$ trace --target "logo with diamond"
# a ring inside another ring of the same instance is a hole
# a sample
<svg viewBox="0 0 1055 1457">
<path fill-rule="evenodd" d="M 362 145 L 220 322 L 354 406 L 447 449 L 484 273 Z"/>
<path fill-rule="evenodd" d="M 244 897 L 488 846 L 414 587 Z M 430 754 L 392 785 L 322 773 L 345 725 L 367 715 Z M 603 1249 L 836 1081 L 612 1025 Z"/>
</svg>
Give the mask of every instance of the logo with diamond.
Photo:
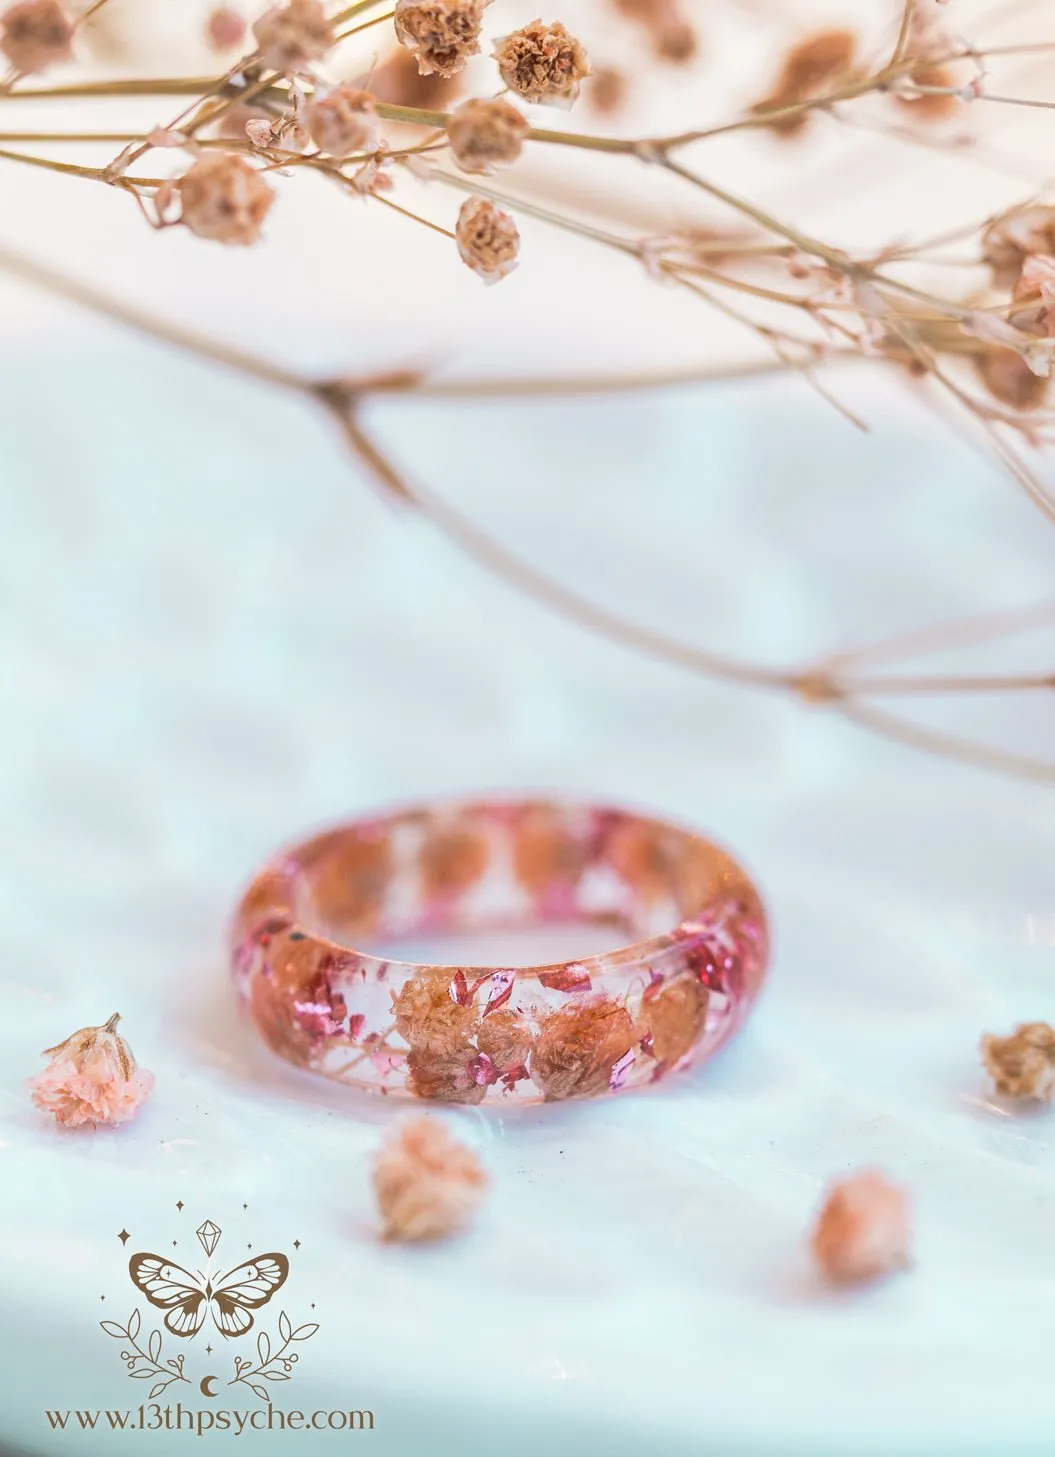
<svg viewBox="0 0 1055 1457">
<path fill-rule="evenodd" d="M 146 1303 L 145 1310 L 136 1305 L 125 1324 L 109 1319 L 99 1322 L 104 1333 L 121 1343 L 121 1358 L 131 1380 L 152 1382 L 147 1396 L 153 1400 L 175 1386 L 196 1384 L 203 1396 L 216 1397 L 220 1382 L 231 1387 L 246 1387 L 263 1402 L 272 1402 L 271 1384 L 290 1380 L 301 1355 L 297 1347 L 317 1334 L 319 1325 L 310 1320 L 295 1326 L 284 1308 L 270 1330 L 265 1309 L 286 1285 L 290 1275 L 290 1257 L 277 1250 L 252 1255 L 252 1244 L 245 1246 L 249 1257 L 231 1264 L 217 1253 L 225 1232 L 212 1218 L 206 1218 L 194 1231 L 194 1238 L 205 1257 L 203 1269 L 195 1250 L 191 1268 L 179 1258 L 142 1249 L 129 1256 L 127 1270 L 133 1286 Z M 232 1352 L 230 1380 L 211 1371 L 199 1379 L 187 1369 L 199 1351 L 210 1365 L 218 1365 L 229 1343 L 244 1342 Z M 125 1247 L 133 1236 L 124 1228 L 117 1237 Z M 178 1237 L 171 1242 L 174 1251 L 182 1247 Z M 181 1200 L 176 1207 L 181 1215 L 185 1207 Z M 294 1251 L 300 1251 L 300 1240 L 294 1240 Z"/>
</svg>

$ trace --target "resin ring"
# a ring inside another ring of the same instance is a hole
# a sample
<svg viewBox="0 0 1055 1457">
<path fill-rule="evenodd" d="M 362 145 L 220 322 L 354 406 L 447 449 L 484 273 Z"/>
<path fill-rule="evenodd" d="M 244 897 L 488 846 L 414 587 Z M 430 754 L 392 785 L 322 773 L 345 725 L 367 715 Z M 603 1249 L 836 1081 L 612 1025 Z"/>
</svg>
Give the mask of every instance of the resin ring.
<svg viewBox="0 0 1055 1457">
<path fill-rule="evenodd" d="M 252 881 L 231 928 L 236 985 L 260 1034 L 273 1050 L 296 1065 L 361 1088 L 458 1103 L 554 1101 L 642 1087 L 715 1052 L 740 1025 L 762 984 L 767 960 L 767 927 L 761 900 L 746 874 L 721 849 L 689 831 L 624 811 L 555 802 L 464 803 L 408 809 L 330 830 L 283 854 Z M 602 923 L 630 945 L 580 959 L 518 968 L 411 964 L 352 948 L 400 938 L 571 924 Z"/>
</svg>

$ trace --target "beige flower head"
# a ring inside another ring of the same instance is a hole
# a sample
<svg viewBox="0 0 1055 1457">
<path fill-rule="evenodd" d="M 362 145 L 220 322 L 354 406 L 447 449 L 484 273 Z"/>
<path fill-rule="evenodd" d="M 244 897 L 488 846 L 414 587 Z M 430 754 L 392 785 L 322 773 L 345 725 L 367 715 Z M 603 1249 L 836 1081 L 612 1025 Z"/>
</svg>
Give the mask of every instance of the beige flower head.
<svg viewBox="0 0 1055 1457">
<path fill-rule="evenodd" d="M 571 1003 L 550 1015 L 544 1022 L 531 1054 L 530 1076 L 549 1102 L 574 1096 L 587 1096 L 608 1091 L 615 1067 L 634 1046 L 636 1035 L 633 1021 L 623 1004 L 610 996 L 600 995 Z"/>
<path fill-rule="evenodd" d="M 421 75 L 434 73 L 446 78 L 452 77 L 463 69 L 468 59 L 479 54 L 484 9 L 491 0 L 395 0 L 395 28 L 398 41 L 414 55 Z"/>
<path fill-rule="evenodd" d="M 374 1167 L 373 1182 L 386 1238 L 393 1240 L 416 1241 L 439 1239 L 466 1228 L 482 1203 L 489 1181 L 477 1155 L 450 1136 L 438 1121 L 428 1116 L 407 1121 L 381 1148 Z"/>
<path fill-rule="evenodd" d="M 519 157 L 530 124 L 518 109 L 502 98 L 489 99 L 477 98 L 466 101 L 454 111 L 448 124 L 447 135 L 454 159 L 462 170 L 472 173 L 487 173 L 495 166 L 512 164 Z"/>
<path fill-rule="evenodd" d="M 474 196 L 465 201 L 460 210 L 456 230 L 458 249 L 463 262 L 490 285 L 506 277 L 517 266 L 520 244 L 520 235 L 513 218 L 482 197 Z"/>
<path fill-rule="evenodd" d="M 200 238 L 231 245 L 249 246 L 259 239 L 263 223 L 274 201 L 274 191 L 257 170 L 241 157 L 215 151 L 201 158 L 175 183 L 181 203 L 181 221 Z"/>
<path fill-rule="evenodd" d="M 1055 1095 L 1055 1029 L 1043 1022 L 1019 1024 L 1012 1035 L 1003 1038 L 987 1034 L 981 1040 L 982 1060 L 1000 1094 L 1017 1099 L 1051 1102 Z"/>
<path fill-rule="evenodd" d="M 837 1183 L 831 1188 L 819 1216 L 812 1238 L 813 1252 L 826 1277 L 840 1283 L 855 1283 L 871 1280 L 905 1267 L 908 1263 L 910 1237 L 907 1200 L 903 1191 L 877 1172 L 865 1171 Z"/>
<path fill-rule="evenodd" d="M 348 84 L 343 84 L 309 102 L 306 117 L 308 130 L 312 140 L 321 151 L 338 158 L 372 150 L 377 146 L 377 120 L 375 100 L 370 93 Z"/>
<path fill-rule="evenodd" d="M 999 287 L 1015 288 L 1027 257 L 1055 255 L 1055 206 L 1031 204 L 1010 210 L 993 220 L 982 235 L 982 258 L 992 271 L 994 284 Z"/>
<path fill-rule="evenodd" d="M 0 12 L 0 50 L 13 67 L 21 74 L 36 74 L 48 67 L 72 60 L 73 24 L 60 0 L 20 0 Z"/>
<path fill-rule="evenodd" d="M 322 59 L 334 43 L 333 27 L 320 0 L 290 0 L 287 4 L 272 7 L 254 23 L 253 32 L 264 65 L 287 74 L 294 74 L 308 70 L 312 64 Z"/>
<path fill-rule="evenodd" d="M 538 20 L 498 40 L 494 52 L 502 79 L 506 86 L 525 101 L 568 106 L 577 98 L 581 83 L 590 73 L 585 47 L 559 22 L 547 24 Z"/>
<path fill-rule="evenodd" d="M 152 1074 L 139 1069 L 129 1046 L 115 1030 L 120 1019 L 116 1014 L 101 1026 L 84 1028 L 42 1054 L 50 1060 L 47 1068 L 30 1079 L 27 1084 L 34 1104 L 42 1110 L 50 1113 L 60 1125 L 71 1127 L 119 1124 L 130 1120 L 153 1089 L 154 1081 Z"/>
</svg>

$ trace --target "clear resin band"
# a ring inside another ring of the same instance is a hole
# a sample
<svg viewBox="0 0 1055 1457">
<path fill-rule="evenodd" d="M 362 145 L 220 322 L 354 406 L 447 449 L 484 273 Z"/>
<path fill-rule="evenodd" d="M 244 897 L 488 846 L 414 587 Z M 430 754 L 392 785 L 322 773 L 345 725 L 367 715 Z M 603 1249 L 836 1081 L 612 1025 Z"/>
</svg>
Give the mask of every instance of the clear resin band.
<svg viewBox="0 0 1055 1457">
<path fill-rule="evenodd" d="M 768 946 L 766 918 L 758 893 L 746 874 L 723 850 L 685 829 L 616 809 L 550 801 L 474 802 L 409 808 L 328 831 L 281 855 L 250 884 L 231 927 L 232 961 L 237 988 L 261 1036 L 282 1058 L 319 1074 L 367 1090 L 456 1103 L 530 1103 L 638 1089 L 715 1052 L 740 1026 L 764 979 Z M 577 923 L 611 926 L 618 950 L 571 960 L 525 967 L 428 965 L 389 959 L 355 947 L 407 938 Z"/>
</svg>

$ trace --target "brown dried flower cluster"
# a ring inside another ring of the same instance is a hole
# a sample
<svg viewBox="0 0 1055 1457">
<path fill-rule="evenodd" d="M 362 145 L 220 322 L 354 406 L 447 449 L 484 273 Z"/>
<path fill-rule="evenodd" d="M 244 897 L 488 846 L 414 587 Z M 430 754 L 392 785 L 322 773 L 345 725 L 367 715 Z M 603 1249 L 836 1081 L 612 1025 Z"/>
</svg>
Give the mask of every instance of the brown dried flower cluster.
<svg viewBox="0 0 1055 1457">
<path fill-rule="evenodd" d="M 993 346 L 974 356 L 974 365 L 980 379 L 993 397 L 1014 410 L 1028 413 L 1044 407 L 1050 392 L 1050 380 L 1035 373 L 1020 353 L 1009 347 Z"/>
<path fill-rule="evenodd" d="M 374 1188 L 387 1239 L 405 1242 L 435 1240 L 465 1229 L 481 1206 L 488 1187 L 488 1177 L 478 1157 L 449 1134 L 438 1121 L 428 1116 L 407 1121 L 380 1149 L 373 1171 Z"/>
<path fill-rule="evenodd" d="M 1050 1102 L 1055 1096 L 1055 1029 L 1045 1022 L 1019 1024 L 1012 1035 L 1002 1038 L 987 1033 L 981 1040 L 982 1060 L 1000 1094 L 1016 1099 Z"/>
<path fill-rule="evenodd" d="M 991 269 L 996 287 L 1014 289 L 1019 283 L 1026 259 L 1038 256 L 1055 257 L 1055 206 L 1032 204 L 1010 210 L 994 219 L 983 232 L 981 246 L 983 260 Z"/>
<path fill-rule="evenodd" d="M 683 974 L 659 985 L 654 993 L 646 993 L 642 1005 L 642 1018 L 651 1037 L 654 1054 L 659 1063 L 671 1064 L 690 1052 L 699 1039 L 705 1027 L 709 997 L 709 991 L 694 974 Z"/>
<path fill-rule="evenodd" d="M 529 126 L 528 121 L 518 109 L 502 98 L 487 99 L 475 98 L 466 101 L 454 111 L 448 123 L 447 136 L 454 159 L 465 172 L 486 173 L 496 166 L 512 164 L 520 155 Z"/>
<path fill-rule="evenodd" d="M 456 230 L 458 250 L 463 262 L 489 284 L 494 284 L 507 276 L 517 265 L 520 243 L 519 231 L 513 218 L 486 199 L 474 196 L 464 202 L 459 212 Z"/>
<path fill-rule="evenodd" d="M 545 24 L 538 20 L 496 41 L 495 54 L 502 80 L 509 89 L 527 102 L 570 106 L 578 96 L 581 83 L 590 73 L 585 47 L 559 22 Z"/>
<path fill-rule="evenodd" d="M 903 1191 L 877 1172 L 865 1171 L 835 1184 L 828 1193 L 812 1236 L 813 1253 L 826 1276 L 837 1283 L 857 1283 L 871 1280 L 903 1268 L 908 1264 L 910 1235 L 907 1200 Z"/>
<path fill-rule="evenodd" d="M 16 71 L 25 75 L 38 73 L 51 66 L 72 60 L 73 24 L 60 0 L 19 0 L 0 13 L 0 50 Z"/>
<path fill-rule="evenodd" d="M 224 153 L 212 153 L 200 158 L 175 184 L 181 204 L 181 221 L 198 237 L 230 245 L 249 246 L 258 240 L 265 219 L 274 201 L 274 191 L 257 170 L 241 157 Z"/>
<path fill-rule="evenodd" d="M 852 72 L 858 40 L 850 30 L 833 28 L 808 37 L 793 47 L 785 57 L 772 91 L 753 109 L 757 112 L 776 111 L 813 98 L 831 89 Z M 772 119 L 767 124 L 768 128 L 778 135 L 789 138 L 799 134 L 808 125 L 809 115 L 804 111 Z"/>
<path fill-rule="evenodd" d="M 395 27 L 397 40 L 415 56 L 420 74 L 435 73 L 444 78 L 452 77 L 463 69 L 468 59 L 479 54 L 484 9 L 491 0 L 395 0 Z"/>
<path fill-rule="evenodd" d="M 334 43 L 333 27 L 320 0 L 289 0 L 289 3 L 271 8 L 254 23 L 253 32 L 264 65 L 286 74 L 295 74 L 306 71 L 316 62 L 322 59 Z"/>
<path fill-rule="evenodd" d="M 531 1055 L 530 1070 L 532 1079 L 550 1101 L 601 1093 L 608 1089 L 615 1065 L 633 1048 L 637 1039 L 634 1023 L 623 1003 L 604 995 L 598 995 L 572 1003 L 549 1015 L 543 1023 Z"/>
<path fill-rule="evenodd" d="M 370 93 L 345 83 L 322 95 L 317 94 L 308 105 L 306 112 L 307 129 L 312 140 L 321 151 L 337 158 L 373 149 L 377 143 L 377 120 L 375 99 Z"/>
</svg>

